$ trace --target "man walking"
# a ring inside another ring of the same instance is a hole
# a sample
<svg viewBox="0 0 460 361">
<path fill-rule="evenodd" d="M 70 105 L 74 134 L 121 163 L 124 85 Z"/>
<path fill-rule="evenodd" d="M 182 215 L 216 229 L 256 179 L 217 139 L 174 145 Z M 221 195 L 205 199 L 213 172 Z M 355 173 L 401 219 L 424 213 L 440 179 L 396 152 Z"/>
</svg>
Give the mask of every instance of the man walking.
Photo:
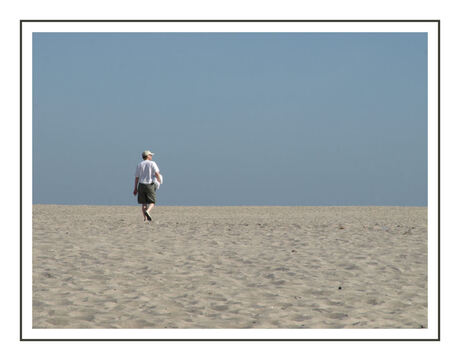
<svg viewBox="0 0 460 361">
<path fill-rule="evenodd" d="M 150 213 L 156 202 L 156 192 L 155 177 L 160 184 L 161 182 L 161 178 L 157 164 L 152 159 L 154 153 L 147 150 L 142 153 L 143 162 L 138 163 L 135 174 L 135 185 L 133 194 L 138 196 L 138 203 L 142 205 L 142 212 L 145 220 L 151 221 L 152 219 Z"/>
</svg>

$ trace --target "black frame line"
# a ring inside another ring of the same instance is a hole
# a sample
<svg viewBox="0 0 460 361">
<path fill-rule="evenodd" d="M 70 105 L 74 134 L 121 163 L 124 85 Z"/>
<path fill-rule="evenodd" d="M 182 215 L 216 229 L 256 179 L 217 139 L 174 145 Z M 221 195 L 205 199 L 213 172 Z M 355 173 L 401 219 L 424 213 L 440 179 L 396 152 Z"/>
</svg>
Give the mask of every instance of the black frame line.
<svg viewBox="0 0 460 361">
<path fill-rule="evenodd" d="M 20 182 L 19 186 L 20 190 L 20 251 L 20 306 L 19 304 L 20 312 L 20 340 L 23 340 L 22 335 L 22 274 L 22 21 L 20 24 L 20 110 L 19 108 L 20 120 L 19 128 L 20 132 L 20 148 L 19 152 L 20 160 L 19 158 L 20 170 Z"/>
<path fill-rule="evenodd" d="M 209 22 L 207 23 L 216 22 L 276 22 L 280 23 L 291 22 L 340 22 L 407 22 L 440 22 L 440 20 L 416 20 L 412 19 L 404 20 L 384 20 L 380 19 L 370 20 L 364 20 L 360 19 L 352 20 L 301 20 L 297 19 L 287 20 L 270 20 L 266 19 L 262 20 L 258 19 L 251 20 L 247 19 L 243 20 L 232 20 L 228 19 L 216 20 L 203 19 L 183 20 L 174 19 L 144 20 L 140 19 L 136 20 L 115 20 L 117 19 L 105 20 L 104 19 L 98 20 L 94 19 L 88 20 L 84 20 L 70 19 L 66 20 L 58 19 L 50 19 L 30 20 L 24 19 L 26 20 L 20 20 L 20 22 L 156 22 L 160 23 L 165 22 L 183 22 L 187 23 L 200 22 Z"/>
<path fill-rule="evenodd" d="M 397 341 L 441 341 L 441 335 L 441 253 L 441 191 L 440 187 L 441 181 L 441 160 L 440 155 L 441 149 L 440 145 L 441 139 L 440 131 L 441 127 L 440 121 L 441 117 L 441 20 L 416 20 L 412 19 L 404 20 L 384 20 L 380 19 L 372 20 L 364 20 L 362 19 L 352 20 L 246 20 L 181 20 L 78 20 L 74 19 L 64 20 L 51 19 L 47 20 L 42 19 L 38 20 L 25 19 L 20 21 L 20 72 L 19 76 L 20 86 L 20 107 L 19 111 L 20 117 L 20 122 L 19 126 L 20 134 L 20 177 L 20 196 L 20 243 L 19 247 L 20 251 L 20 313 L 19 317 L 20 321 L 20 341 L 109 341 L 113 342 L 124 341 L 138 342 L 141 341 L 190 341 L 194 342 L 225 341 L 266 341 L 270 342 L 275 341 L 313 341 L 317 342 L 330 341 L 337 341 L 341 342 L 350 341 L 388 341 L 392 342 Z M 190 23 L 216 23 L 220 22 L 227 23 L 232 23 L 236 22 L 243 23 L 249 22 L 264 23 L 290 23 L 288 22 L 317 23 L 331 22 L 338 23 L 427 23 L 431 22 L 438 24 L 437 30 L 438 34 L 438 109 L 438 334 L 437 338 L 431 339 L 262 339 L 201 339 L 196 338 L 186 339 L 173 339 L 169 338 L 163 339 L 109 339 L 105 338 L 101 339 L 44 339 L 38 338 L 32 339 L 23 338 L 22 326 L 23 322 L 22 277 L 22 196 L 22 24 L 29 22 L 39 23 L 46 22 L 52 23 L 63 22 L 79 22 L 94 23 L 98 22 L 113 23 L 134 23 L 138 22 L 161 23 L 167 22 Z"/>
</svg>

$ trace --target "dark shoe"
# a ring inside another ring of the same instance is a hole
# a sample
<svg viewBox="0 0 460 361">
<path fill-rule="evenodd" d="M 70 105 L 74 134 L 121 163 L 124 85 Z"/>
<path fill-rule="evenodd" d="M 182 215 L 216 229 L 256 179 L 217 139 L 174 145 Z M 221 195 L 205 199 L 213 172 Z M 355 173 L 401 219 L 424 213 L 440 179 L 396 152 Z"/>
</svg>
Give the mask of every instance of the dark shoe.
<svg viewBox="0 0 460 361">
<path fill-rule="evenodd" d="M 145 213 L 146 217 L 147 217 L 148 221 L 152 221 L 152 219 L 148 211 L 146 209 Z"/>
</svg>

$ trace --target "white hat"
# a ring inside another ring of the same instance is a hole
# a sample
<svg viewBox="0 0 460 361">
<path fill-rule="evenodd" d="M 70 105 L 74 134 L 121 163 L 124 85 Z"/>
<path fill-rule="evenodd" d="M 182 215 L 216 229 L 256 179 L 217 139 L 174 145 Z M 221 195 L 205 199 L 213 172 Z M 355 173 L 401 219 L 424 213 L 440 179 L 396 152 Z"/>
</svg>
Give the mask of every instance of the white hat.
<svg viewBox="0 0 460 361">
<path fill-rule="evenodd" d="M 146 150 L 142 152 L 142 156 L 143 158 L 149 156 L 147 155 L 152 155 L 153 157 L 154 153 L 150 152 L 152 151 Z"/>
</svg>

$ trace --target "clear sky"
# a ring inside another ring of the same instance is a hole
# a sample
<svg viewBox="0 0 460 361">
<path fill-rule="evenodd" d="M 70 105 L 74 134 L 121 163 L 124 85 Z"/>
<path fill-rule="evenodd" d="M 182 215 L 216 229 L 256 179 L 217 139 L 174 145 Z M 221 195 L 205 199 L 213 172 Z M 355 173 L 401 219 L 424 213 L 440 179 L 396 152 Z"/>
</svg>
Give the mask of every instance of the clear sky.
<svg viewBox="0 0 460 361">
<path fill-rule="evenodd" d="M 33 203 L 135 205 L 137 199 L 133 195 L 135 168 L 145 148 L 152 151 L 165 181 L 157 194 L 158 205 L 377 205 L 427 206 L 427 33 L 34 33 L 33 43 Z"/>
</svg>

